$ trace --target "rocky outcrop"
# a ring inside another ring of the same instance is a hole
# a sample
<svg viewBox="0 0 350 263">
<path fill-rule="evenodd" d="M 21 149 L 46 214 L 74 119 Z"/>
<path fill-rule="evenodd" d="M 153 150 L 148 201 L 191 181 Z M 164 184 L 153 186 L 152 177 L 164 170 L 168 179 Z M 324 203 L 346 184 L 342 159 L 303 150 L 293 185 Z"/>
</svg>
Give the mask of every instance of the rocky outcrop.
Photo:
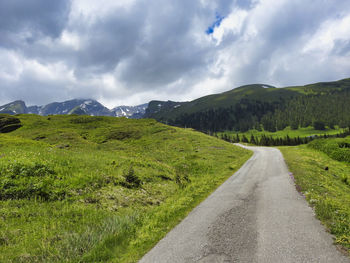
<svg viewBox="0 0 350 263">
<path fill-rule="evenodd" d="M 18 118 L 8 115 L 0 115 L 0 133 L 6 133 L 11 132 L 21 127 L 22 126 L 20 121 Z"/>
</svg>

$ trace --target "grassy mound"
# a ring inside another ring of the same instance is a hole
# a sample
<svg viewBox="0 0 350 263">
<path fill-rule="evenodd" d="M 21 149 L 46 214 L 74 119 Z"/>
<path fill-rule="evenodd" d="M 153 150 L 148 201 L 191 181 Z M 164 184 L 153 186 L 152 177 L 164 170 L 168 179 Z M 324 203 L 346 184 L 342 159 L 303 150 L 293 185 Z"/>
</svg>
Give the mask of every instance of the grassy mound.
<svg viewBox="0 0 350 263">
<path fill-rule="evenodd" d="M 22 127 L 10 133 L 0 134 L 0 262 L 135 262 L 184 217 L 194 207 L 233 173 L 251 156 L 250 152 L 209 136 L 193 131 L 166 126 L 153 120 L 131 120 L 123 118 L 79 116 L 56 116 L 18 115 Z"/>
<path fill-rule="evenodd" d="M 336 160 L 350 163 L 350 137 L 345 138 L 325 139 L 319 139 L 312 142 L 308 144 L 309 147 L 316 150 L 321 151 L 325 153 L 332 158 Z"/>
</svg>

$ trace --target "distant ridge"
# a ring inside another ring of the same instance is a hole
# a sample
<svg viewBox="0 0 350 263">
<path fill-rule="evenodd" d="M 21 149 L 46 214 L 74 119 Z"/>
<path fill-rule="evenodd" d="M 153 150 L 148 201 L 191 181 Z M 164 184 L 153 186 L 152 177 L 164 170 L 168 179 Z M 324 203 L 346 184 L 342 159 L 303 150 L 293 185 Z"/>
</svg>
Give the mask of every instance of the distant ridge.
<svg viewBox="0 0 350 263">
<path fill-rule="evenodd" d="M 13 115 L 18 114 L 28 113 L 27 112 L 27 108 L 24 102 L 25 101 L 18 100 L 4 105 L 2 106 L 0 106 L 0 113 L 4 113 Z"/>
<path fill-rule="evenodd" d="M 75 99 L 62 102 L 55 102 L 42 106 L 31 106 L 27 107 L 24 101 L 20 100 L 14 101 L 10 103 L 0 106 L 0 113 L 11 114 L 9 115 L 24 114 L 36 114 L 44 116 L 51 115 L 77 114 L 80 115 L 103 116 L 125 117 L 130 118 L 142 118 L 148 105 L 149 104 L 144 104 L 136 106 L 119 106 L 114 108 L 110 110 L 97 101 L 92 99 Z"/>
</svg>

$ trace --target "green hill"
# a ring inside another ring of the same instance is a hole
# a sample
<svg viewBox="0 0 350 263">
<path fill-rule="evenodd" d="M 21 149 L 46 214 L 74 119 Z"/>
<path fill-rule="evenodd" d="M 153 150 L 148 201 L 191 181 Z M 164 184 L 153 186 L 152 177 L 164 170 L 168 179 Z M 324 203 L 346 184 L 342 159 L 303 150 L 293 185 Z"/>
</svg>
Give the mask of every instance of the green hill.
<svg viewBox="0 0 350 263">
<path fill-rule="evenodd" d="M 308 144 L 308 147 L 325 153 L 330 157 L 334 159 L 335 160 L 350 163 L 350 137 L 346 137 L 348 138 L 341 138 L 323 139 L 319 139 L 312 142 Z M 348 184 L 350 184 L 350 175 L 349 177 Z"/>
<path fill-rule="evenodd" d="M 216 94 L 203 97 L 190 102 L 182 102 L 184 103 L 154 101 L 150 102 L 149 107 L 146 112 L 146 117 L 148 117 L 177 126 L 186 127 L 191 127 L 203 131 L 218 131 L 229 130 L 246 131 L 254 128 L 258 130 L 262 128 L 269 131 L 284 130 L 288 125 L 295 129 L 299 127 L 307 127 L 311 125 L 316 121 L 320 121 L 331 127 L 338 125 L 342 127 L 347 127 L 350 123 L 350 79 L 345 79 L 340 81 L 319 83 L 303 86 L 277 88 L 267 85 L 260 84 L 246 85 L 220 94 Z"/>
<path fill-rule="evenodd" d="M 232 174 L 251 156 L 250 152 L 220 140 L 191 130 L 167 126 L 150 119 L 136 120 L 123 118 L 62 115 L 44 117 L 36 115 L 16 115 L 22 127 L 8 133 L 0 133 L 0 262 L 107 262 L 112 259 L 118 262 L 135 262 L 186 215 L 189 211 Z"/>
</svg>

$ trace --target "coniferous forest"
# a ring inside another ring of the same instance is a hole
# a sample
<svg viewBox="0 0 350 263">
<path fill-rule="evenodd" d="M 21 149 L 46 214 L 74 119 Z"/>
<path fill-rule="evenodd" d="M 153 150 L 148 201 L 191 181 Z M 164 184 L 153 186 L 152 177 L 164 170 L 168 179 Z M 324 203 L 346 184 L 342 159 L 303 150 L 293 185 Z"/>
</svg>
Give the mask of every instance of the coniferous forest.
<svg viewBox="0 0 350 263">
<path fill-rule="evenodd" d="M 331 135 L 327 134 L 321 135 L 315 135 L 303 137 L 298 136 L 296 137 L 291 137 L 287 135 L 283 137 L 276 137 L 270 136 L 263 134 L 260 136 L 255 136 L 252 134 L 249 136 L 244 135 L 246 134 L 238 135 L 240 134 L 232 135 L 225 133 L 219 134 L 215 134 L 215 137 L 222 139 L 228 142 L 235 143 L 250 143 L 255 145 L 264 146 L 294 146 L 302 144 L 306 144 L 316 139 L 339 138 L 344 138 L 350 135 L 350 127 L 345 129 L 341 132 Z"/>
<path fill-rule="evenodd" d="M 244 132 L 251 129 L 262 130 L 273 132 L 285 129 L 288 125 L 293 129 L 311 126 L 318 130 L 326 129 L 324 127 L 334 128 L 335 125 L 344 128 L 350 126 L 350 78 L 336 82 L 322 83 L 318 83 L 306 86 L 281 88 L 263 88 L 258 85 L 245 86 L 222 94 L 214 95 L 202 98 L 192 102 L 181 104 L 182 107 L 161 109 L 153 113 L 148 111 L 148 116 L 169 124 L 177 126 L 193 128 L 200 131 L 208 133 L 213 133 L 223 131 L 237 131 Z M 152 109 L 152 101 L 149 108 Z"/>
<path fill-rule="evenodd" d="M 228 130 L 234 130 L 244 132 L 251 129 L 264 130 L 272 132 L 285 129 L 288 125 L 294 129 L 301 127 L 306 127 L 319 124 L 316 128 L 324 126 L 333 127 L 337 125 L 342 128 L 350 126 L 350 89 L 330 94 L 299 96 L 289 101 L 285 102 L 283 100 L 279 103 L 271 103 L 254 100 L 242 99 L 235 105 L 228 108 L 222 108 L 210 109 L 190 114 L 185 113 L 181 115 L 171 124 L 183 127 L 190 127 L 197 130 L 214 132 Z"/>
</svg>

